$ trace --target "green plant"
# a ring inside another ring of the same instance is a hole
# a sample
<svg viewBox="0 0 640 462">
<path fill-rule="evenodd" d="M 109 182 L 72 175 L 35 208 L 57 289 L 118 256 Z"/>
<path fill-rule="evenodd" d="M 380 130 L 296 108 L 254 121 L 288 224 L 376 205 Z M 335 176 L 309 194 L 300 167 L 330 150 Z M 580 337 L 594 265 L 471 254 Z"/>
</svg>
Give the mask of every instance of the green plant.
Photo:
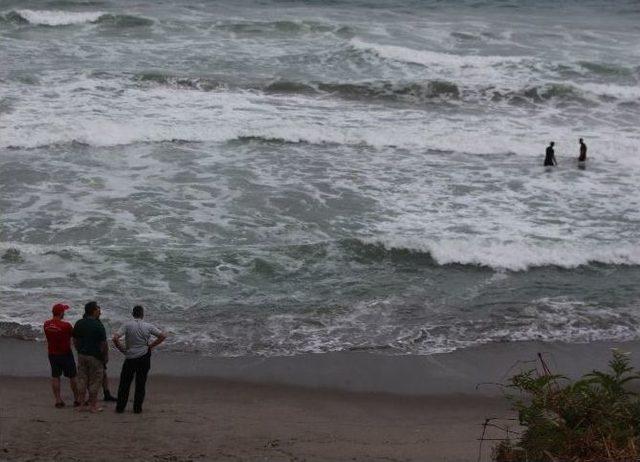
<svg viewBox="0 0 640 462">
<path fill-rule="evenodd" d="M 580 461 L 584 462 L 625 461 L 640 461 L 640 401 L 637 394 L 629 390 L 629 384 L 640 377 L 630 365 L 630 356 L 614 349 L 608 372 L 594 371 L 573 382 L 563 376 L 551 374 L 543 362 L 543 374 L 534 369 L 522 372 L 512 377 L 508 386 L 513 407 L 518 413 L 519 422 L 523 429 L 518 441 L 505 441 L 494 448 L 494 459 L 498 462 L 519 462 L 530 461 L 541 462 Z"/>
</svg>

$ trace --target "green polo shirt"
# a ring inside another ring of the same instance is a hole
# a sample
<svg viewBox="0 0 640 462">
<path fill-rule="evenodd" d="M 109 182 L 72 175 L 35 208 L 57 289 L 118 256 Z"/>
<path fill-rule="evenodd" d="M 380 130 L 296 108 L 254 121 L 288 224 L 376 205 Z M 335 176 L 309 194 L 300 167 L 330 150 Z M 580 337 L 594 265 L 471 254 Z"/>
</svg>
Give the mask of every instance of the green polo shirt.
<svg viewBox="0 0 640 462">
<path fill-rule="evenodd" d="M 103 360 L 102 343 L 106 341 L 106 331 L 101 321 L 93 318 L 83 318 L 76 322 L 73 331 L 73 336 L 77 341 L 77 350 L 78 354 L 96 357 L 98 359 L 102 361 Z"/>
</svg>

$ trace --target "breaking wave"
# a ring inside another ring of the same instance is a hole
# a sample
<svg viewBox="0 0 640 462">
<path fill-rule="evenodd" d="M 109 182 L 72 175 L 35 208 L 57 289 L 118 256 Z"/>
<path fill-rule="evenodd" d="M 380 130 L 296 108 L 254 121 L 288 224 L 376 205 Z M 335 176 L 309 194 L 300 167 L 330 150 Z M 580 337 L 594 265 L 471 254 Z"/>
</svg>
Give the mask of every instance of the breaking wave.
<svg viewBox="0 0 640 462">
<path fill-rule="evenodd" d="M 403 100 L 413 102 L 438 98 L 450 98 L 457 99 L 460 95 L 460 90 L 455 83 L 441 80 L 434 80 L 425 82 L 411 82 L 407 83 L 386 81 L 355 83 L 317 83 L 307 84 L 295 82 L 277 81 L 266 86 L 263 90 L 269 93 L 324 93 L 347 99 L 378 99 Z"/>
<path fill-rule="evenodd" d="M 480 243 L 471 241 L 447 240 L 426 242 L 410 239 L 369 239 L 361 241 L 349 241 L 346 245 L 359 256 L 369 259 L 388 259 L 392 260 L 409 259 L 427 264 L 446 265 L 454 264 L 489 268 L 495 270 L 524 271 L 537 267 L 549 267 L 572 268 L 596 264 L 636 266 L 640 265 L 640 245 L 603 246 L 599 248 L 579 248 L 574 245 L 560 245 L 548 246 L 525 243 Z"/>
<path fill-rule="evenodd" d="M 572 103 L 585 105 L 594 104 L 604 101 L 633 101 L 640 97 L 640 91 L 637 87 L 616 85 L 603 85 L 584 83 L 579 86 L 565 83 L 550 83 L 526 86 L 518 89 L 500 88 L 488 83 L 475 86 L 464 85 L 448 80 L 436 79 L 421 81 L 396 81 L 386 80 L 355 82 L 333 82 L 276 80 L 271 82 L 250 84 L 239 86 L 222 78 L 196 77 L 189 77 L 166 74 L 161 72 L 146 72 L 133 76 L 136 82 L 157 84 L 183 90 L 216 91 L 234 89 L 264 92 L 265 94 L 286 95 L 326 96 L 349 100 L 380 102 L 400 102 L 409 104 L 455 102 L 504 102 L 514 105 L 525 103 L 537 104 Z"/>
<path fill-rule="evenodd" d="M 350 44 L 354 49 L 372 53 L 382 58 L 413 64 L 425 66 L 435 65 L 446 66 L 490 66 L 500 64 L 518 63 L 522 62 L 525 58 L 520 56 L 494 56 L 472 55 L 460 55 L 449 53 L 430 51 L 432 50 L 419 50 L 400 46 L 379 44 L 366 42 L 356 38 L 350 39 Z"/>
<path fill-rule="evenodd" d="M 252 21 L 234 23 L 222 23 L 215 25 L 216 29 L 238 35 L 269 35 L 273 34 L 290 35 L 309 33 L 333 33 L 344 38 L 349 38 L 353 36 L 355 32 L 351 26 L 335 25 L 312 21 L 300 21 L 283 20 L 270 22 Z"/>
<path fill-rule="evenodd" d="M 0 17 L 1 21 L 19 24 L 28 24 L 46 26 L 65 26 L 81 24 L 97 24 L 116 27 L 126 27 L 147 26 L 153 24 L 152 20 L 141 17 L 129 15 L 116 15 L 98 11 L 92 12 L 76 12 L 49 10 L 35 10 L 23 9 L 6 13 Z"/>
<path fill-rule="evenodd" d="M 640 266 L 640 244 L 635 245 L 631 244 L 616 246 L 578 247 L 574 244 L 545 245 L 530 243 L 479 242 L 457 239 L 421 241 L 409 238 L 354 238 L 341 239 L 289 245 L 274 245 L 270 250 L 284 249 L 295 250 L 295 255 L 304 260 L 311 256 L 323 255 L 323 259 L 354 261 L 363 264 L 378 264 L 383 262 L 413 266 L 439 266 L 456 265 L 479 269 L 520 272 L 537 268 L 552 267 L 569 269 L 591 265 L 620 266 Z M 11 243 L 0 247 L 1 256 L 0 263 L 9 264 L 22 263 L 27 257 L 42 255 L 57 255 L 61 258 L 68 259 L 79 254 L 83 248 L 30 245 Z M 115 246 L 110 249 L 129 249 L 129 246 Z M 279 142 L 279 140 L 269 140 L 269 142 Z M 181 252 L 186 251 L 179 246 Z"/>
<path fill-rule="evenodd" d="M 221 81 L 207 78 L 193 77 L 184 77 L 161 73 L 162 72 L 144 72 L 134 76 L 135 81 L 143 83 L 150 83 L 169 86 L 174 88 L 185 89 L 190 89 L 204 91 L 213 91 L 228 88 L 227 84 Z"/>
<path fill-rule="evenodd" d="M 29 324 L 12 321 L 0 321 L 0 338 L 3 337 L 14 338 L 24 340 L 34 340 L 42 338 L 40 330 L 35 328 L 33 325 Z"/>
</svg>

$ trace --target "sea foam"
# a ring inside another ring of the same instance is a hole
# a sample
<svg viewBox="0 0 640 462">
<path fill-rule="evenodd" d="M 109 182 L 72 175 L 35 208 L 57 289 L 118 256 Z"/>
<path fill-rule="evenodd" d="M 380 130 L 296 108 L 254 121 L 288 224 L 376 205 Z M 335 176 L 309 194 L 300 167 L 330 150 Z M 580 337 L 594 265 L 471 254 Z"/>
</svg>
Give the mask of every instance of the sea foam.
<svg viewBox="0 0 640 462">
<path fill-rule="evenodd" d="M 17 11 L 17 13 L 31 24 L 51 26 L 58 26 L 88 23 L 97 21 L 97 20 L 106 13 L 98 11 L 90 12 L 76 12 L 49 10 L 38 10 L 22 9 Z"/>
</svg>

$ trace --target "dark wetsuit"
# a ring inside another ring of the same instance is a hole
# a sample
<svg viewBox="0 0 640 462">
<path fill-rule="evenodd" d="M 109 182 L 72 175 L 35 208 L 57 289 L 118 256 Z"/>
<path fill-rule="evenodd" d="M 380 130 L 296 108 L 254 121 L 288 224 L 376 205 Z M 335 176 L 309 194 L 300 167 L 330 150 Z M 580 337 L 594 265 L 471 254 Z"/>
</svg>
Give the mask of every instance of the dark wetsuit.
<svg viewBox="0 0 640 462">
<path fill-rule="evenodd" d="M 582 162 L 586 161 L 587 149 L 587 147 L 585 143 L 581 143 L 580 148 L 580 154 L 578 160 L 578 161 Z"/>
<path fill-rule="evenodd" d="M 546 150 L 545 158 L 544 162 L 544 166 L 555 166 L 556 164 L 555 158 L 554 151 L 553 147 L 549 146 Z"/>
</svg>

